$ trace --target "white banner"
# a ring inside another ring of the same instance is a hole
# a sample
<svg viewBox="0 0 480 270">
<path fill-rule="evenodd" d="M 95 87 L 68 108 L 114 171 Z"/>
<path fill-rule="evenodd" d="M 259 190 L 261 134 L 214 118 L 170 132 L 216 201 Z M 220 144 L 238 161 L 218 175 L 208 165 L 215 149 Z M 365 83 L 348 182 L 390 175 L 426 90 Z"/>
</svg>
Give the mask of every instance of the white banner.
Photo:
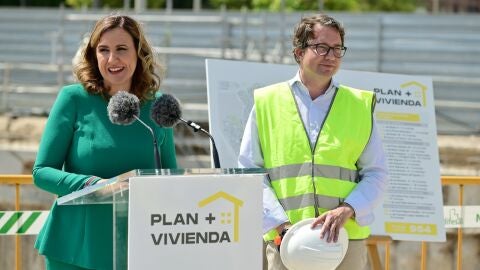
<svg viewBox="0 0 480 270">
<path fill-rule="evenodd" d="M 39 233 L 42 227 L 48 216 L 49 211 L 0 211 L 0 235 L 35 235 Z"/>
<path fill-rule="evenodd" d="M 445 236 L 440 175 L 432 81 L 431 78 L 419 76 L 340 70 L 334 78 L 341 83 L 355 88 L 374 91 L 377 97 L 375 116 L 379 132 L 382 137 L 388 161 L 389 181 L 385 202 L 375 210 L 376 220 L 372 226 L 372 234 L 388 235 L 397 240 L 428 241 L 445 241 Z M 284 65 L 208 59 L 206 63 L 210 130 L 216 142 L 223 167 L 237 167 L 237 160 L 244 127 L 253 104 L 253 90 L 274 83 L 291 79 L 299 68 L 295 65 Z"/>
<path fill-rule="evenodd" d="M 262 187 L 263 175 L 252 175 L 196 175 L 137 177 L 130 179 L 129 218 L 128 269 L 243 269 L 262 269 Z"/>
<path fill-rule="evenodd" d="M 444 206 L 445 227 L 448 228 L 480 228 L 480 206 Z"/>
</svg>

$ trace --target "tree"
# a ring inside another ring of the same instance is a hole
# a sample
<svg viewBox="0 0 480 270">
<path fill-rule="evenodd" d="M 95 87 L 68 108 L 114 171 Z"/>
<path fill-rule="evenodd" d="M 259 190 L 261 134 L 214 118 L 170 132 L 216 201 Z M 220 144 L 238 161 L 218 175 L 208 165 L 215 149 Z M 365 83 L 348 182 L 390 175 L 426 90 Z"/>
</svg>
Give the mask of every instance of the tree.
<svg viewBox="0 0 480 270">
<path fill-rule="evenodd" d="M 251 2 L 251 0 L 209 0 L 209 5 L 213 8 L 219 8 L 223 5 L 225 5 L 227 9 L 239 9 L 245 6 L 245 7 L 250 8 L 252 7 Z"/>
<path fill-rule="evenodd" d="M 93 2 L 92 0 L 66 0 L 66 2 L 65 2 L 67 5 L 75 8 L 90 7 L 92 6 Z"/>
<path fill-rule="evenodd" d="M 77 8 L 88 7 L 92 7 L 93 1 L 94 0 L 66 0 L 66 4 L 72 7 Z M 124 0 L 100 0 L 100 2 L 103 7 L 116 8 L 122 8 L 124 4 Z M 147 0 L 147 8 L 152 9 L 156 9 L 163 8 L 165 4 L 165 0 Z M 134 7 L 134 0 L 129 0 L 130 2 L 130 7 Z"/>
<path fill-rule="evenodd" d="M 405 0 L 401 1 L 391 0 L 366 0 L 367 3 L 370 11 L 396 11 L 411 12 L 415 10 L 416 8 L 417 1 L 415 0 Z"/>
<path fill-rule="evenodd" d="M 345 11 L 360 11 L 361 9 L 361 4 L 359 4 L 359 1 L 353 0 L 326 0 L 324 3 L 324 7 L 326 10 Z"/>
<path fill-rule="evenodd" d="M 324 0 L 324 9 L 328 11 L 413 11 L 416 7 L 416 0 L 405 0 L 403 1 L 393 0 Z M 284 2 L 284 9 L 289 11 L 302 10 L 319 10 L 318 1 L 309 0 L 250 0 L 252 1 L 251 5 L 253 9 L 266 9 L 272 11 L 280 11 L 281 9 L 282 1 Z"/>
</svg>

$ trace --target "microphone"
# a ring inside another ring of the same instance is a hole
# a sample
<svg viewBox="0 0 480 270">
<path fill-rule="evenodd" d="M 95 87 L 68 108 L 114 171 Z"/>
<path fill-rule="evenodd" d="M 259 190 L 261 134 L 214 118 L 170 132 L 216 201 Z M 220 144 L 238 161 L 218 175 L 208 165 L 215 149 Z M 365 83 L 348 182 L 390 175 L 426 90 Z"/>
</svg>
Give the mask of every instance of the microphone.
<svg viewBox="0 0 480 270">
<path fill-rule="evenodd" d="M 172 127 L 180 121 L 191 127 L 195 132 L 201 131 L 209 136 L 212 144 L 213 152 L 214 168 L 221 168 L 218 153 L 213 136 L 199 125 L 193 121 L 187 120 L 182 119 L 182 113 L 179 102 L 175 97 L 169 94 L 161 94 L 163 95 L 156 99 L 152 106 L 151 111 L 151 116 L 152 120 L 160 126 L 165 127 Z"/>
<path fill-rule="evenodd" d="M 157 141 L 154 133 L 151 127 L 150 127 L 139 118 L 140 112 L 140 102 L 138 97 L 125 91 L 119 91 L 111 97 L 109 101 L 107 106 L 108 116 L 110 120 L 113 124 L 122 125 L 128 125 L 132 124 L 136 119 L 144 126 L 149 130 L 152 136 L 154 149 L 155 163 L 156 169 L 161 169 L 161 159 L 159 154 Z"/>
</svg>

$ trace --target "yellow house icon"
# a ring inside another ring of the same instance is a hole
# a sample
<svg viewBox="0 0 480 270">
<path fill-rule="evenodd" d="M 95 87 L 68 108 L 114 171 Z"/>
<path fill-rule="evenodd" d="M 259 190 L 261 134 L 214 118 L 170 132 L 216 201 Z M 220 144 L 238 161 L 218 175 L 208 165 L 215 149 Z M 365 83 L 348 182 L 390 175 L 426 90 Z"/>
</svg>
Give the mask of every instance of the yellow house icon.
<svg viewBox="0 0 480 270">
<path fill-rule="evenodd" d="M 428 88 L 424 85 L 416 81 L 409 81 L 411 82 L 407 82 L 400 85 L 401 88 L 405 88 L 407 87 L 414 86 L 418 87 L 421 91 L 422 97 L 422 104 L 425 108 L 426 104 L 426 92 Z"/>
<path fill-rule="evenodd" d="M 199 207 L 203 207 L 218 199 L 222 198 L 226 200 L 231 202 L 234 206 L 234 241 L 238 243 L 239 235 L 239 208 L 243 205 L 243 201 L 225 192 L 221 191 L 218 192 L 202 200 L 198 203 Z"/>
</svg>

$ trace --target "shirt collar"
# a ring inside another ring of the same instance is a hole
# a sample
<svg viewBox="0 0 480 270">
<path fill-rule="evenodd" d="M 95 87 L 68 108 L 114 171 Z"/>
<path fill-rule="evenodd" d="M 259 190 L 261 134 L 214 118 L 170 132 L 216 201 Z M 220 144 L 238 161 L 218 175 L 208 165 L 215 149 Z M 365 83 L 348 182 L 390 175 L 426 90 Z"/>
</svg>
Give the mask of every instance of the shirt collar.
<svg viewBox="0 0 480 270">
<path fill-rule="evenodd" d="M 301 80 L 300 78 L 299 71 L 297 71 L 296 75 L 291 79 L 288 82 L 289 86 L 293 88 L 295 86 L 303 92 L 304 92 L 309 95 L 309 91 L 308 90 Z M 338 88 L 339 83 L 332 78 L 332 79 L 328 88 L 327 87 L 327 91 L 322 95 L 326 95 L 328 94 L 335 89 Z"/>
</svg>

